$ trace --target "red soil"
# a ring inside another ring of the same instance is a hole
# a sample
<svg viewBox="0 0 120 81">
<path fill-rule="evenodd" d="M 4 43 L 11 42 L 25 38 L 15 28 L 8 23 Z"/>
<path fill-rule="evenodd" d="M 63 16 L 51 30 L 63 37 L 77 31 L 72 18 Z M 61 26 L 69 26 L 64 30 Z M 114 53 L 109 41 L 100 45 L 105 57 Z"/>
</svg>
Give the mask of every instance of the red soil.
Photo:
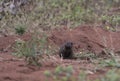
<svg viewBox="0 0 120 81">
<path fill-rule="evenodd" d="M 120 40 L 119 35 L 120 37 L 120 32 L 114 32 L 105 30 L 99 27 L 86 26 L 82 26 L 71 30 L 67 28 L 56 29 L 52 31 L 52 33 L 50 37 L 49 38 L 51 41 L 52 39 L 52 42 L 58 45 L 60 45 L 67 41 L 72 41 L 74 43 L 74 47 L 76 51 L 87 50 L 88 50 L 97 54 L 100 54 L 103 50 L 104 49 L 106 48 L 111 49 L 115 52 L 119 52 L 120 50 Z"/>
<path fill-rule="evenodd" d="M 119 51 L 120 45 L 119 47 L 120 43 L 119 32 L 112 32 L 104 30 L 101 28 L 96 28 L 89 26 L 81 26 L 83 27 L 78 27 L 74 29 L 70 30 L 66 28 L 64 28 L 52 30 L 51 34 L 49 37 L 50 44 L 51 43 L 53 43 L 59 46 L 60 45 L 64 43 L 66 41 L 70 41 L 74 42 L 74 48 L 76 52 L 78 52 L 83 49 L 86 50 L 88 50 L 97 53 L 97 54 L 102 52 L 102 51 L 105 47 L 108 48 L 114 48 L 114 51 L 117 52 Z M 11 46 L 15 41 L 15 39 L 17 39 L 19 37 L 25 40 L 29 40 L 30 36 L 31 35 L 25 35 L 23 36 L 14 36 L 0 37 L 0 81 L 45 81 L 45 77 L 43 73 L 44 73 L 45 70 L 52 70 L 56 67 L 52 65 L 52 64 L 48 62 L 48 66 L 47 64 L 42 66 L 43 67 L 32 66 L 28 66 L 24 60 L 11 55 L 11 50 L 9 49 Z M 95 65 L 93 65 L 93 64 L 83 60 L 82 61 L 78 60 L 64 60 L 59 64 L 63 66 L 72 65 L 75 70 L 75 75 L 79 73 L 81 69 L 86 70 L 90 70 L 85 73 L 88 73 L 90 78 L 92 79 L 96 78 L 100 75 L 105 73 L 107 71 L 105 70 L 91 73 L 88 72 L 91 71 L 92 71 L 95 69 Z M 59 61 L 60 61 L 60 59 L 56 59 Z"/>
</svg>

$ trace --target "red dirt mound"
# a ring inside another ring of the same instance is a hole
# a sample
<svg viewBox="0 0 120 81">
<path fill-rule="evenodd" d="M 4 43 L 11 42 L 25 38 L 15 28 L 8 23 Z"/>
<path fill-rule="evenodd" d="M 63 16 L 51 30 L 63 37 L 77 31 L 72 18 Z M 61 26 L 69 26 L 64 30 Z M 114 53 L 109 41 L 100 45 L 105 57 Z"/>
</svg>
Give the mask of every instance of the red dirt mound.
<svg viewBox="0 0 120 81">
<path fill-rule="evenodd" d="M 31 35 L 30 34 L 26 34 L 22 36 L 15 36 L 15 35 L 4 37 L 0 37 L 0 52 L 10 51 L 10 49 L 8 48 L 13 47 L 10 45 L 14 44 L 16 39 L 20 38 L 24 40 L 26 40 L 30 39 Z"/>
<path fill-rule="evenodd" d="M 88 50 L 97 54 L 102 52 L 104 48 L 112 49 L 116 52 L 119 52 L 120 50 L 120 40 L 119 35 L 120 37 L 120 32 L 114 32 L 106 30 L 102 29 L 104 28 L 89 26 L 81 26 L 76 28 L 69 30 L 71 29 L 65 28 L 56 29 L 52 30 L 51 37 L 50 35 L 49 40 L 58 45 L 58 46 L 62 44 L 67 41 L 72 41 L 74 43 L 74 47 L 76 51 L 84 50 Z"/>
<path fill-rule="evenodd" d="M 120 42 L 120 38 L 118 38 L 119 34 L 119 32 L 112 32 L 106 31 L 100 28 L 95 28 L 88 26 L 81 26 L 83 27 L 78 27 L 72 30 L 70 30 L 66 28 L 57 29 L 53 30 L 50 37 L 49 38 L 51 42 L 49 43 L 53 42 L 55 44 L 60 45 L 67 41 L 73 41 L 74 43 L 74 49 L 75 47 L 76 51 L 80 51 L 82 49 L 89 50 L 95 52 L 99 52 L 106 47 L 113 48 L 115 48 L 115 51 L 118 51 L 119 49 Z M 0 81 L 45 81 L 46 77 L 44 75 L 44 71 L 49 70 L 51 71 L 54 70 L 55 67 L 52 63 L 48 62 L 41 67 L 29 66 L 28 66 L 24 60 L 25 59 L 20 59 L 13 56 L 12 56 L 10 51 L 8 50 L 15 41 L 15 39 L 20 38 L 24 39 L 25 40 L 29 40 L 31 36 L 31 35 L 27 34 L 29 35 L 18 36 L 14 36 L 0 37 Z M 66 66 L 69 65 L 73 65 L 73 67 L 75 70 L 75 74 L 80 73 L 78 72 L 82 70 L 80 69 L 87 70 L 93 71 L 96 67 L 96 66 L 91 63 L 90 63 L 86 60 L 80 60 L 82 61 L 76 60 L 64 60 L 62 61 L 61 61 L 60 65 Z M 99 72 L 95 72 L 90 74 L 87 72 L 88 73 L 90 78 L 93 79 L 100 76 L 97 75 L 102 75 L 108 70 L 102 70 Z M 59 61 L 62 59 L 56 59 Z M 52 81 L 51 79 L 50 81 Z"/>
</svg>

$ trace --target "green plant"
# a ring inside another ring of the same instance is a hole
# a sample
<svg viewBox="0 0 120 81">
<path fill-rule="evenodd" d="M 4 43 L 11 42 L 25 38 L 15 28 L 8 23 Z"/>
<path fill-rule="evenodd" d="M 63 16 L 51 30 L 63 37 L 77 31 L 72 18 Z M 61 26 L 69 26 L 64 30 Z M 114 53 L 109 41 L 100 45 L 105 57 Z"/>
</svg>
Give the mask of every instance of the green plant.
<svg viewBox="0 0 120 81">
<path fill-rule="evenodd" d="M 73 75 L 73 70 L 72 66 L 63 67 L 59 66 L 55 68 L 57 69 L 54 70 L 54 72 L 46 71 L 43 73 L 46 75 L 47 79 L 51 78 L 55 81 L 74 81 L 75 79 L 75 77 Z"/>
<path fill-rule="evenodd" d="M 74 76 L 73 72 L 73 68 L 70 66 L 64 67 L 58 66 L 58 68 L 57 66 L 53 72 L 49 71 L 48 70 L 44 72 L 45 75 L 47 79 L 46 80 L 46 81 L 50 81 L 48 80 L 50 79 L 54 81 L 119 81 L 120 80 L 119 73 L 120 75 L 120 70 L 118 69 L 111 69 L 103 75 L 100 76 L 100 77 L 93 80 L 88 79 L 88 75 L 83 71 L 80 71 L 80 74 L 75 76 Z"/>
<path fill-rule="evenodd" d="M 18 27 L 17 25 L 15 29 L 16 33 L 16 34 L 21 35 L 23 35 L 24 34 L 26 29 L 25 30 L 25 26 L 21 25 L 18 25 Z"/>
<path fill-rule="evenodd" d="M 105 76 L 100 78 L 101 79 L 97 81 L 119 81 L 120 79 L 119 75 L 120 73 L 120 72 L 114 69 L 113 69 L 109 71 L 108 71 Z M 116 74 L 116 72 L 117 72 L 117 73 Z"/>
<path fill-rule="evenodd" d="M 40 41 L 44 39 L 44 41 L 46 41 L 46 38 L 45 40 L 43 36 L 43 38 L 39 38 L 39 36 L 35 35 L 34 35 L 31 37 L 32 38 L 27 41 L 23 41 L 22 39 L 17 39 L 13 48 L 14 49 L 14 53 L 13 54 L 19 57 L 25 57 L 25 61 L 26 60 L 28 64 L 38 65 L 42 65 L 39 63 L 38 64 L 39 60 L 44 59 L 42 56 L 43 56 L 44 53 L 45 55 L 44 51 L 48 49 L 45 49 L 45 44 L 42 43 L 46 43 L 44 42 Z"/>
<path fill-rule="evenodd" d="M 75 57 L 78 59 L 90 60 L 98 58 L 97 57 L 97 55 L 91 52 L 87 51 L 85 51 L 75 54 Z"/>
<path fill-rule="evenodd" d="M 82 70 L 78 77 L 78 81 L 86 81 L 86 76 L 87 76 Z"/>
<path fill-rule="evenodd" d="M 103 66 L 113 67 L 117 67 L 120 68 L 120 64 L 116 54 L 112 51 L 114 50 L 106 49 L 104 51 L 108 58 L 101 61 L 100 64 Z"/>
<path fill-rule="evenodd" d="M 37 56 L 38 58 L 37 54 L 36 45 L 34 41 L 34 40 L 31 39 L 30 41 L 24 41 L 20 39 L 18 39 L 18 41 L 17 39 L 14 47 L 14 51 L 15 51 L 13 54 L 19 57 L 25 57 L 25 59 L 29 65 L 30 64 L 38 65 L 38 60 Z"/>
</svg>

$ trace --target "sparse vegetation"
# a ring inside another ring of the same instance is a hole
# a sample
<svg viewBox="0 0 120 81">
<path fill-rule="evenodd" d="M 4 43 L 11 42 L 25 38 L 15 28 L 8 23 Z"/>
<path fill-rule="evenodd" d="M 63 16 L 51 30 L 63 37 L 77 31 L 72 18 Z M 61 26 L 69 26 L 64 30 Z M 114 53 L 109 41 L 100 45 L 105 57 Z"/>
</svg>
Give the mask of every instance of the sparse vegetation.
<svg viewBox="0 0 120 81">
<path fill-rule="evenodd" d="M 73 70 L 72 66 L 67 66 L 66 68 L 61 66 L 58 66 L 55 70 L 54 72 L 46 71 L 43 73 L 46 75 L 47 81 L 50 79 L 48 78 L 51 78 L 55 81 L 74 81 L 75 80 L 76 81 L 75 77 L 73 75 Z"/>
<path fill-rule="evenodd" d="M 86 75 L 85 71 L 81 71 L 79 75 L 76 76 L 72 73 L 74 73 L 74 71 L 72 67 L 73 66 L 64 67 L 58 66 L 55 70 L 54 72 L 49 71 L 45 71 L 44 73 L 47 79 L 47 81 L 51 78 L 55 81 L 119 81 L 120 80 L 119 73 L 120 75 L 120 70 L 114 69 L 109 70 L 106 74 L 102 75 L 100 78 L 93 80 L 87 79 L 87 73 Z M 117 73 L 115 72 L 118 71 Z"/>
<path fill-rule="evenodd" d="M 12 14 L 7 14 L 7 12 L 5 12 L 6 14 L 1 17 L 3 17 L 1 22 L 0 23 L 2 29 L 6 29 L 6 25 L 7 27 L 9 23 L 9 27 L 11 27 L 11 29 L 9 30 L 13 31 L 14 27 L 20 22 L 24 24 L 28 27 L 30 27 L 26 30 L 30 30 L 34 28 L 46 30 L 53 28 L 59 27 L 62 26 L 72 27 L 76 27 L 82 24 L 92 24 L 101 22 L 101 23 L 106 25 L 104 27 L 108 26 L 113 28 L 112 30 L 118 31 L 117 30 L 117 29 L 120 24 L 120 18 L 119 13 L 116 9 L 116 12 L 114 13 L 112 8 L 116 8 L 115 4 L 116 4 L 120 3 L 119 0 L 108 0 L 102 1 L 104 0 L 99 1 L 93 0 L 94 1 L 86 0 L 73 0 L 67 1 L 51 0 L 47 1 L 41 0 L 34 0 L 34 2 L 31 0 L 28 2 L 29 4 L 30 9 L 27 13 L 27 8 L 26 8 L 27 4 L 26 4 L 23 6 L 19 7 L 18 11 L 17 12 L 16 16 L 10 15 Z M 4 6 L 6 4 L 8 4 L 4 2 Z M 118 7 L 119 9 L 119 4 Z M 6 6 L 5 8 L 7 8 Z M 25 9 L 23 9 L 24 7 Z M 16 1 L 17 3 L 17 0 Z M 31 4 L 33 5 L 30 5 Z M 1 13 L 2 15 L 2 12 Z"/>
<path fill-rule="evenodd" d="M 43 57 L 42 57 L 44 53 L 45 49 L 45 45 L 44 45 L 46 40 L 43 36 L 43 38 L 39 38 L 39 37 L 35 35 L 36 36 L 32 35 L 34 36 L 28 41 L 24 41 L 21 39 L 16 40 L 16 42 L 14 46 L 14 51 L 16 52 L 12 54 L 19 56 L 17 57 L 25 57 L 25 59 L 28 63 L 29 64 L 39 65 L 38 61 L 41 59 L 43 59 Z M 44 47 L 44 51 L 43 49 Z"/>
<path fill-rule="evenodd" d="M 120 60 L 118 58 L 120 57 L 112 51 L 114 50 L 110 50 L 106 49 L 105 51 L 105 55 L 106 54 L 108 58 L 103 60 L 103 61 L 100 62 L 101 65 L 107 67 L 105 66 L 110 67 L 115 67 L 120 68 Z"/>
<path fill-rule="evenodd" d="M 21 39 L 18 38 L 15 43 L 13 47 L 14 52 L 13 55 L 15 55 L 19 57 L 25 57 L 26 62 L 31 65 L 39 65 L 43 64 L 41 63 L 43 60 L 44 58 L 44 61 L 48 61 L 45 59 L 50 59 L 50 55 L 53 54 L 54 54 L 55 50 L 56 49 L 52 49 L 49 45 L 45 45 L 47 44 L 47 38 L 45 34 L 42 34 L 40 37 L 40 35 L 36 33 L 32 35 L 32 38 L 27 41 L 25 41 Z M 43 57 L 46 56 L 46 58 Z"/>
<path fill-rule="evenodd" d="M 88 51 L 89 52 L 85 51 L 82 51 L 84 52 L 81 52 L 75 55 L 76 58 L 79 59 L 89 60 L 98 58 L 98 56 L 97 55 L 93 53 Z"/>
</svg>

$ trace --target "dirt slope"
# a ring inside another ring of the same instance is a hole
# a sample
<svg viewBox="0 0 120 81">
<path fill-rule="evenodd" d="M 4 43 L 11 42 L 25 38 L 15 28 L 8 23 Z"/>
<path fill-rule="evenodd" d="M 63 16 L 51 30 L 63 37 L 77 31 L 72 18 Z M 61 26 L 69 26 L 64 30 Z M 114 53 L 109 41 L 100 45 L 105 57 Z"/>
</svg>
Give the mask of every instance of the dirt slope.
<svg viewBox="0 0 120 81">
<path fill-rule="evenodd" d="M 83 49 L 85 50 L 89 50 L 96 53 L 100 53 L 105 47 L 111 48 L 115 48 L 114 49 L 116 52 L 119 51 L 120 46 L 120 37 L 119 39 L 120 32 L 112 32 L 104 30 L 101 28 L 94 28 L 91 26 L 82 26 L 74 29 L 70 30 L 67 28 L 56 29 L 52 30 L 51 34 L 49 38 L 50 43 L 53 43 L 59 46 L 60 45 L 66 41 L 73 41 L 74 43 L 74 48 L 76 52 L 77 52 Z M 12 56 L 10 51 L 9 46 L 12 45 L 19 36 L 8 36 L 6 37 L 0 37 L 0 81 L 45 81 L 44 71 L 47 70 L 52 70 L 56 67 L 52 65 L 52 64 L 48 62 L 48 65 L 45 65 L 45 64 L 41 67 L 39 68 L 34 66 L 30 66 L 26 65 L 26 62 L 22 59 L 17 58 L 13 56 Z M 81 69 L 83 69 L 86 71 L 88 70 L 92 72 L 96 67 L 95 65 L 85 60 L 64 60 L 58 65 L 72 65 L 75 70 L 75 75 L 80 72 Z M 99 72 L 94 72 L 91 74 L 89 74 L 89 77 L 92 79 L 96 78 L 104 74 L 107 70 L 107 69 L 104 70 Z M 29 40 L 30 36 L 29 34 L 21 36 L 19 37 L 25 40 Z M 58 61 L 61 59 L 57 59 Z M 6 49 L 5 51 L 3 50 Z"/>
<path fill-rule="evenodd" d="M 116 52 L 119 52 L 120 50 L 120 40 L 119 35 L 120 37 L 120 32 L 114 32 L 105 30 L 99 27 L 87 26 L 79 26 L 81 27 L 76 27 L 76 28 L 71 30 L 67 28 L 56 29 L 52 31 L 52 33 L 50 37 L 49 38 L 51 41 L 52 39 L 52 42 L 58 45 L 60 45 L 67 41 L 71 41 L 75 44 L 74 45 L 76 51 L 84 50 L 88 50 L 98 54 L 99 53 L 101 53 L 104 48 L 107 48 L 112 49 Z"/>
</svg>

